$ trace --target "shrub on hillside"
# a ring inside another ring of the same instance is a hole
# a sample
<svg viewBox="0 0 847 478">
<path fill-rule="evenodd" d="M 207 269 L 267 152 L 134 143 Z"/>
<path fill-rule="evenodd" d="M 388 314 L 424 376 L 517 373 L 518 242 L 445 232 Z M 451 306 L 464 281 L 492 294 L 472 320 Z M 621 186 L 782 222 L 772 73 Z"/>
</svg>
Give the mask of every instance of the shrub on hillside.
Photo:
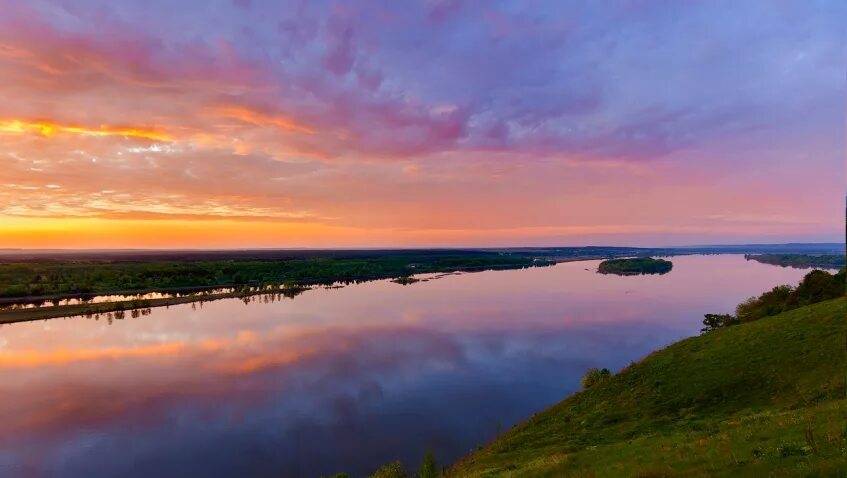
<svg viewBox="0 0 847 478">
<path fill-rule="evenodd" d="M 706 332 L 729 326 L 738 324 L 739 322 L 738 318 L 730 314 L 706 314 L 703 323 L 704 326 L 701 330 L 701 332 Z"/>
<path fill-rule="evenodd" d="M 399 460 L 382 466 L 373 473 L 369 478 L 408 478 L 408 476 L 402 465 Z"/>
<path fill-rule="evenodd" d="M 777 286 L 757 297 L 751 297 L 737 306 L 735 316 L 727 314 L 706 314 L 701 332 L 706 332 L 742 323 L 751 322 L 766 317 L 777 315 L 783 312 L 828 300 L 834 299 L 845 295 L 845 277 L 847 277 L 847 269 L 843 269 L 834 275 L 822 270 L 815 270 L 808 273 L 796 288 L 786 285 Z"/>
<path fill-rule="evenodd" d="M 589 368 L 581 380 L 581 384 L 583 389 L 587 389 L 609 378 L 611 375 L 610 371 L 606 368 L 601 369 L 595 368 Z"/>
<path fill-rule="evenodd" d="M 418 478 L 437 478 L 439 474 L 438 470 L 437 463 L 432 452 L 431 451 L 427 451 L 421 464 L 418 471 Z"/>
<path fill-rule="evenodd" d="M 784 311 L 787 304 L 795 289 L 788 285 L 780 285 L 767 292 L 761 294 L 758 298 L 752 297 L 738 305 L 736 309 L 736 315 L 739 323 L 744 323 L 753 321 L 767 316 L 776 315 Z"/>
<path fill-rule="evenodd" d="M 825 271 L 820 270 L 816 270 L 807 274 L 802 281 L 794 291 L 787 303 L 787 308 L 796 308 L 840 297 L 845 293 L 845 285 L 843 281 L 843 276 L 833 275 Z"/>
</svg>

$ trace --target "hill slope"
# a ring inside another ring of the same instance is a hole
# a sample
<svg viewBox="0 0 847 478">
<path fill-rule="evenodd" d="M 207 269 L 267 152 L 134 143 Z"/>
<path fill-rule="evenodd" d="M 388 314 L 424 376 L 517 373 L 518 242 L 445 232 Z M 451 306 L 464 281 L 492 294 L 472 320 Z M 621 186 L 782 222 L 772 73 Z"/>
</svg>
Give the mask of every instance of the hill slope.
<svg viewBox="0 0 847 478">
<path fill-rule="evenodd" d="M 581 477 L 736 476 L 847 476 L 847 297 L 796 309 L 780 315 L 686 339 L 654 353 L 603 382 L 570 397 L 517 426 L 481 450 L 469 456 L 451 468 L 449 476 L 577 476 Z"/>
</svg>

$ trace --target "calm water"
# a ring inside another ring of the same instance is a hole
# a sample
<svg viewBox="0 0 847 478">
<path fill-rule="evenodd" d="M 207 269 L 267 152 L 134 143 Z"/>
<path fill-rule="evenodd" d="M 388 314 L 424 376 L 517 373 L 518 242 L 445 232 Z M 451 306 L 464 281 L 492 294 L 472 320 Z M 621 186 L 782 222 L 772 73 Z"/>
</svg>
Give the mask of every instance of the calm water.
<svg viewBox="0 0 847 478">
<path fill-rule="evenodd" d="M 381 281 L 328 290 L 314 289 L 293 299 L 245 304 L 236 299 L 158 309 L 145 316 L 114 321 L 72 318 L 0 327 L 0 476 L 91 477 L 249 476 L 312 477 L 344 470 L 359 476 L 397 457 L 415 467 L 426 448 L 431 448 L 442 463 L 455 459 L 525 417 L 574 391 L 583 372 L 593 366 L 617 369 L 659 347 L 698 332 L 703 313 L 729 311 L 740 301 L 780 283 L 796 283 L 806 271 L 764 265 L 736 256 L 673 257 L 674 271 L 664 276 L 621 277 L 595 274 L 597 261 L 567 263 L 548 268 L 452 275 L 407 286 Z"/>
</svg>

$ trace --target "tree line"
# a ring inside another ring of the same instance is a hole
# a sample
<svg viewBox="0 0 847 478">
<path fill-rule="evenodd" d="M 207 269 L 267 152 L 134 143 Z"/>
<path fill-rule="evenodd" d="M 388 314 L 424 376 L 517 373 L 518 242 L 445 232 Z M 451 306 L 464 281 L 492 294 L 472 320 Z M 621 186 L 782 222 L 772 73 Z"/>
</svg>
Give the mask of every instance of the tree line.
<svg viewBox="0 0 847 478">
<path fill-rule="evenodd" d="M 704 314 L 702 333 L 743 323 L 750 322 L 808 305 L 845 296 L 845 278 L 847 274 L 847 267 L 836 274 L 821 270 L 815 270 L 808 273 L 796 287 L 788 285 L 779 285 L 757 297 L 752 297 L 739 304 L 736 308 L 735 314 Z"/>
<path fill-rule="evenodd" d="M 319 258 L 284 260 L 231 260 L 175 261 L 4 263 L 0 263 L 0 298 L 51 297 L 141 291 L 172 291 L 181 289 L 300 284 L 316 284 L 402 277 L 407 277 L 413 274 L 505 268 L 518 268 L 553 264 L 527 257 L 493 254 L 430 254 L 387 255 L 367 258 Z"/>
<path fill-rule="evenodd" d="M 753 260 L 761 263 L 785 267 L 802 268 L 811 268 L 838 269 L 844 267 L 847 263 L 845 255 L 831 254 L 820 255 L 800 254 L 758 254 L 752 255 L 748 254 L 744 256 L 746 260 Z"/>
</svg>

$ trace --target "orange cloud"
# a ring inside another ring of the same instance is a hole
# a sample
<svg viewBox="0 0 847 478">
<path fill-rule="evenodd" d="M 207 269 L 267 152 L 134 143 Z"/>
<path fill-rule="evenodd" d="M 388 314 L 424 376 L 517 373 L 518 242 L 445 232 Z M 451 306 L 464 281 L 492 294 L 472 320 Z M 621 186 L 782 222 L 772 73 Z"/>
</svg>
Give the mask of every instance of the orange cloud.
<svg viewBox="0 0 847 478">
<path fill-rule="evenodd" d="M 25 218 L 0 215 L 0 247 L 24 247 L 45 248 L 58 247 L 95 248 L 99 247 L 114 248 L 126 244 L 134 244 L 140 247 L 162 248 L 203 243 L 211 247 L 231 247 L 246 237 L 257 239 L 256 246 L 269 247 L 282 243 L 291 243 L 301 245 L 329 245 L 339 237 L 358 238 L 357 244 L 362 245 L 367 243 L 365 238 L 371 236 L 373 231 L 328 226 L 323 224 L 303 222 L 206 220 L 176 221 L 169 220 L 77 218 Z"/>
<path fill-rule="evenodd" d="M 169 142 L 174 139 L 165 132 L 156 129 L 137 127 L 120 127 L 104 125 L 93 127 L 70 125 L 47 121 L 11 120 L 0 120 L 0 134 L 15 135 L 38 134 L 48 137 L 58 134 L 67 134 L 87 136 L 119 136 L 145 139 L 162 142 Z"/>
<path fill-rule="evenodd" d="M 213 114 L 221 117 L 235 119 L 256 126 L 274 126 L 284 130 L 308 134 L 314 134 L 315 130 L 299 123 L 292 119 L 283 116 L 271 115 L 245 107 L 231 105 L 212 108 Z"/>
</svg>

